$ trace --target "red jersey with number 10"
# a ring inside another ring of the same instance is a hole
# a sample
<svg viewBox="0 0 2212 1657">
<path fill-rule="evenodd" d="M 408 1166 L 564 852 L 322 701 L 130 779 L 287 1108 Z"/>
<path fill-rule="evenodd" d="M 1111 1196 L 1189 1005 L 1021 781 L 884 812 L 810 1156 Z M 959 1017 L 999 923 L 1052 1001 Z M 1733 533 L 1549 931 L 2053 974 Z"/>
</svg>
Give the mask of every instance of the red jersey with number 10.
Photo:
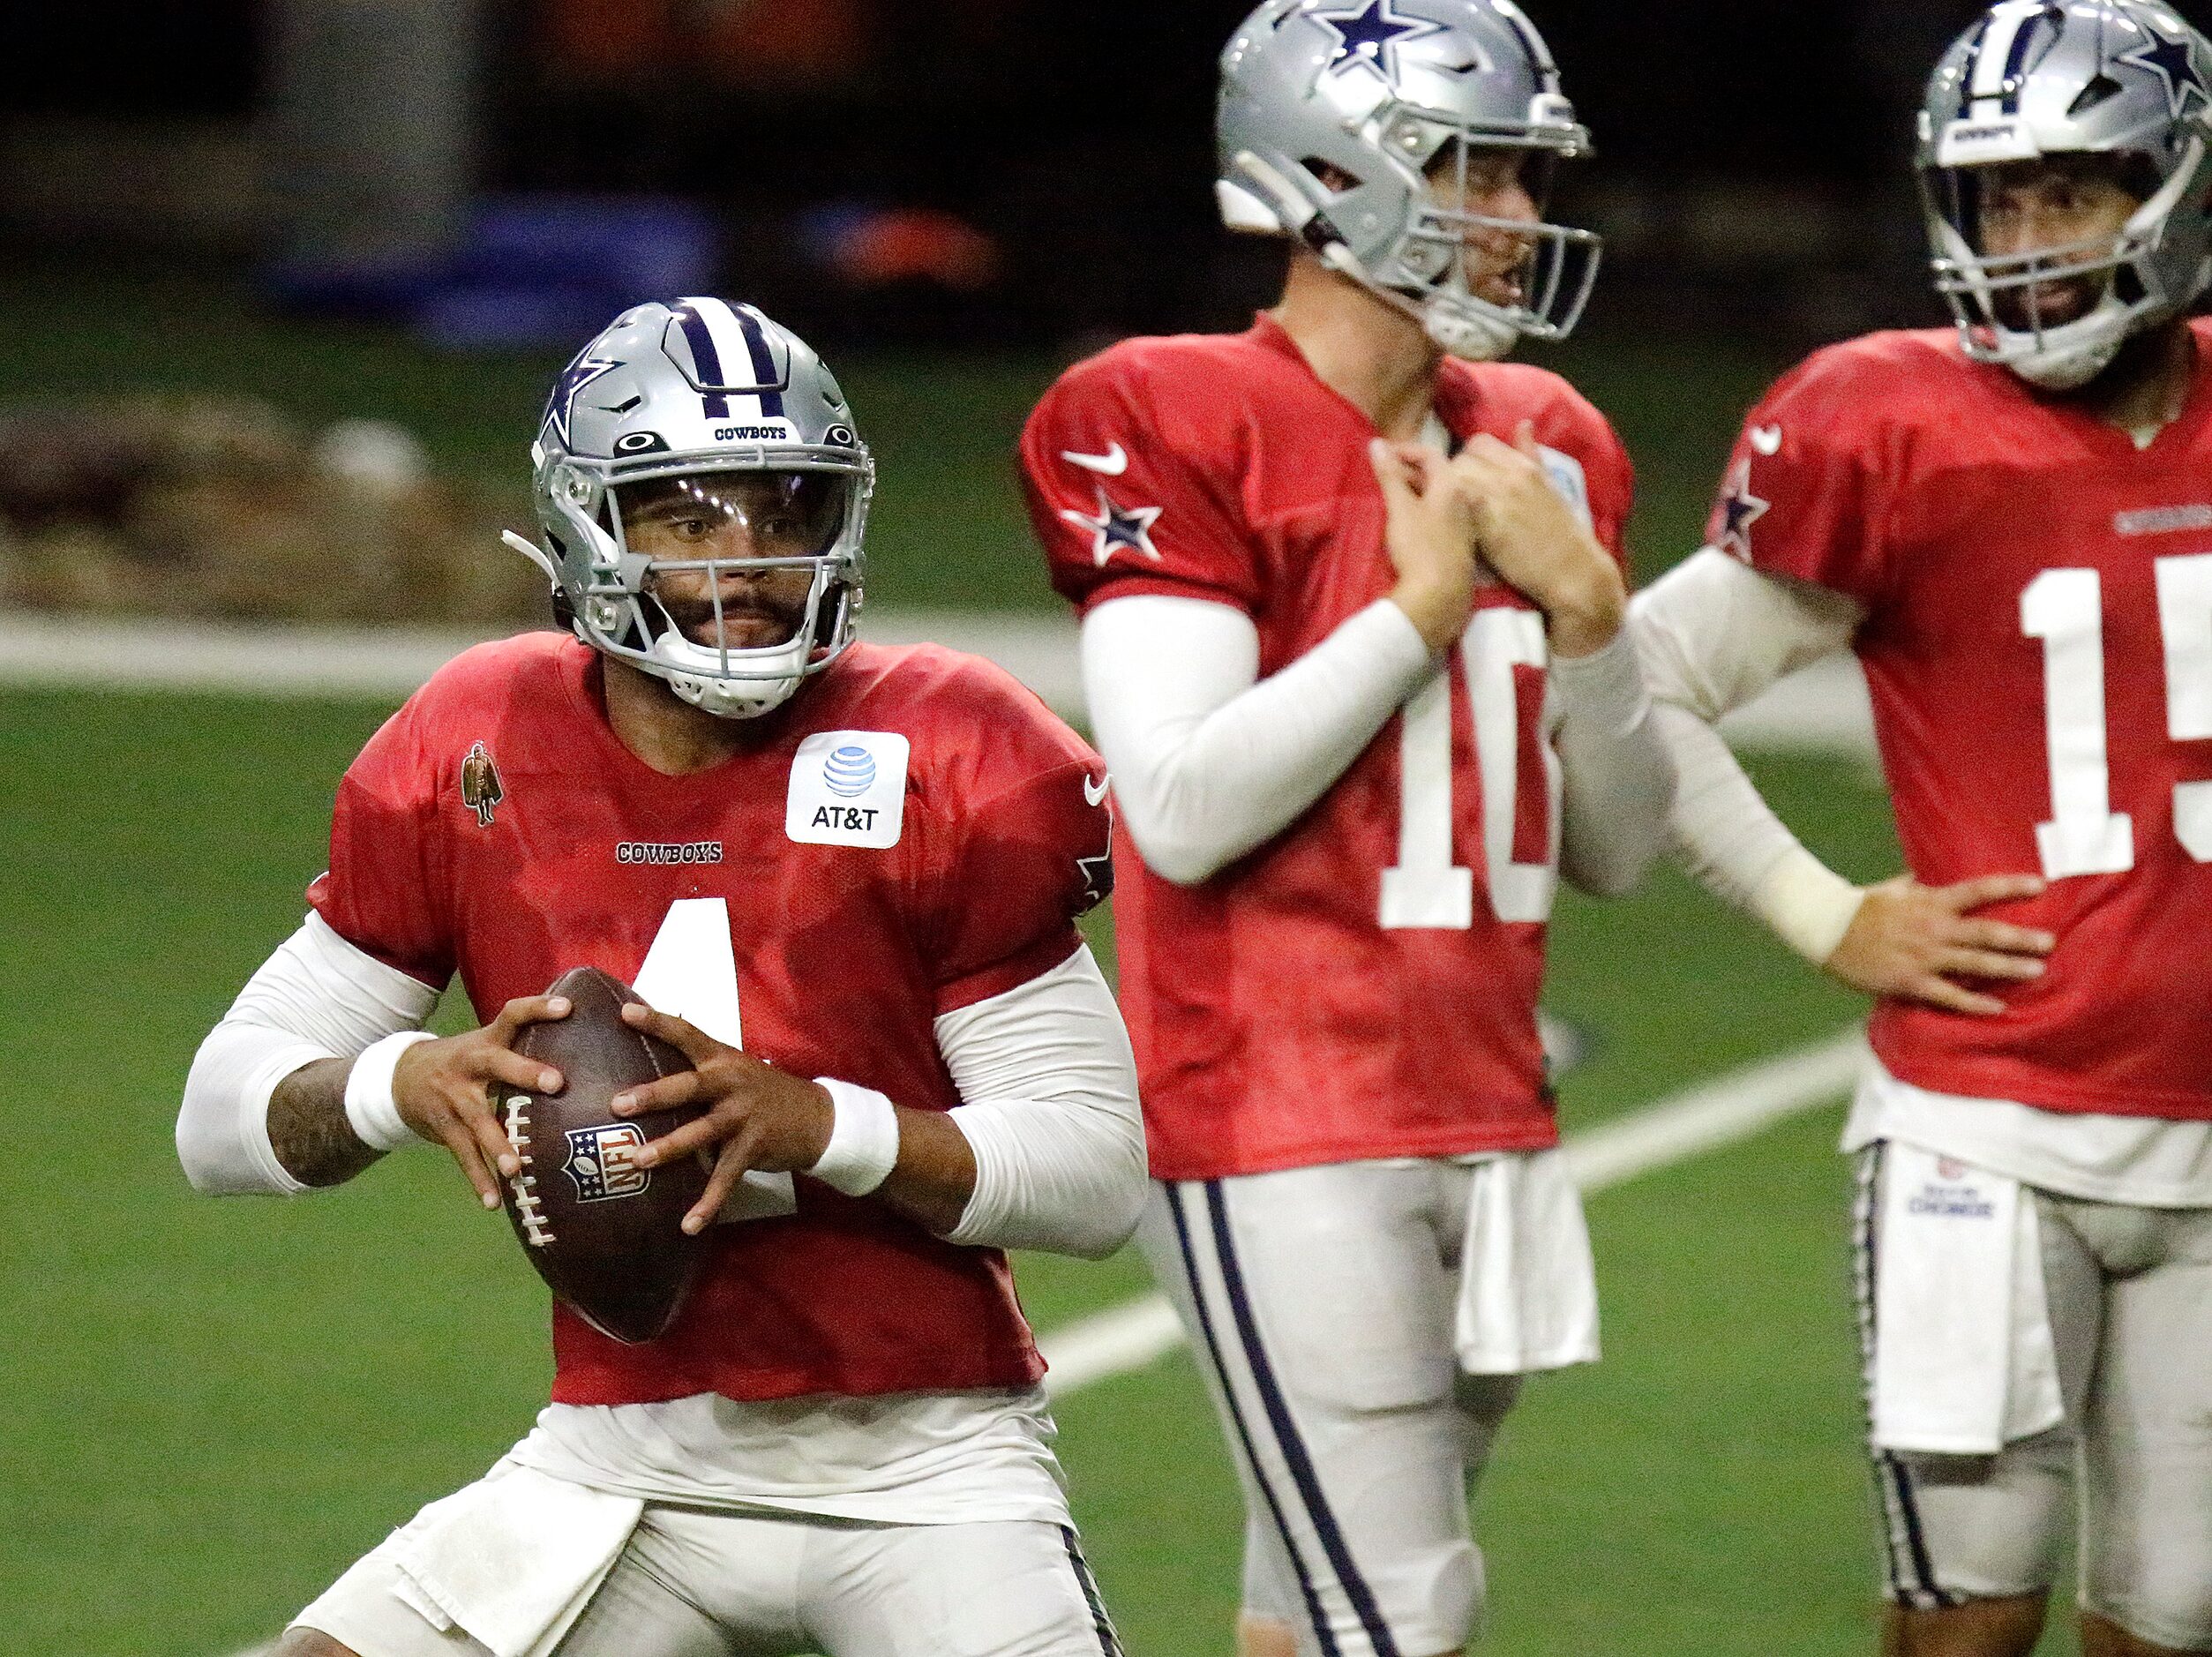
<svg viewBox="0 0 2212 1657">
<path fill-rule="evenodd" d="M 1535 1016 L 1558 846 L 1557 762 L 1548 743 L 1542 618 L 1510 589 L 1491 585 L 1446 666 L 1295 824 L 1207 881 L 1185 888 L 1153 874 L 1125 839 L 1116 916 L 1122 1004 L 1139 1061 L 1153 1173 L 1163 1179 L 1201 1179 L 1355 1159 L 1545 1147 L 1557 1139 Z M 1316 377 L 1288 335 L 1264 318 L 1248 334 L 1129 341 L 1068 371 L 1031 417 L 1022 447 L 1031 513 L 1058 589 L 1081 610 L 1128 595 L 1166 594 L 1233 605 L 1256 624 L 1263 678 L 1289 664 L 1396 584 L 1383 542 L 1384 506 L 1368 457 L 1373 424 Z M 1551 476 L 1616 554 L 1633 488 L 1625 454 L 1603 418 L 1555 375 L 1522 365 L 1443 364 L 1435 411 L 1455 440 L 1487 431 L 1510 442 L 1519 422 L 1532 421 Z"/>
<path fill-rule="evenodd" d="M 634 984 L 649 957 L 681 945 L 664 1010 L 718 1006 L 728 1039 L 797 1075 L 838 1076 L 922 1110 L 959 1103 L 934 1038 L 936 1016 L 1010 990 L 1066 960 L 1079 946 L 1072 918 L 1102 897 L 1110 882 L 1103 764 L 1029 693 L 991 664 L 934 648 L 852 648 L 776 713 L 747 724 L 754 745 L 706 772 L 671 777 L 649 769 L 613 733 L 599 698 L 599 657 L 574 639 L 541 633 L 474 649 L 444 669 L 373 738 L 340 785 L 328 870 L 309 894 L 324 919 L 359 948 L 441 990 L 456 968 L 480 1019 L 577 965 L 596 965 Z M 626 1347 L 555 1308 L 556 1401 L 610 1406 L 715 1392 L 739 1399 L 1023 1386 L 1043 1373 L 1001 1253 L 946 1243 L 874 1200 L 856 1200 L 800 1175 L 793 1208 L 716 1226 L 713 1262 L 668 1333 Z"/>
<path fill-rule="evenodd" d="M 2002 873 L 2040 873 L 2051 882 L 2044 896 L 1988 912 L 2058 937 L 2044 977 L 2028 983 L 1984 986 L 2007 1009 L 1989 1019 L 1890 1002 L 1877 1008 L 1871 1039 L 1893 1074 L 1934 1092 L 2006 1099 L 2055 1111 L 2212 1120 L 2212 324 L 2195 323 L 2199 370 L 2186 410 L 2147 447 L 2064 401 L 2036 397 L 2011 372 L 1968 360 L 1952 332 L 1876 334 L 1818 354 L 1778 385 L 1746 423 L 1711 528 L 1713 544 L 1763 570 L 1847 593 L 1868 612 L 1856 647 L 1865 669 L 1906 864 L 1929 885 Z"/>
</svg>

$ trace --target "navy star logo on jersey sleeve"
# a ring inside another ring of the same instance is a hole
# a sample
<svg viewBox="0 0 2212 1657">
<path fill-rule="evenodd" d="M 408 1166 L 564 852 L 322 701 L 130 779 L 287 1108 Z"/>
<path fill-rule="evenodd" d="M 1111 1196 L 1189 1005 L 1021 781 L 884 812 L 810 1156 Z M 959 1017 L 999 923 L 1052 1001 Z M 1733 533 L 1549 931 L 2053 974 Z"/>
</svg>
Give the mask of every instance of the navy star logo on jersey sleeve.
<svg viewBox="0 0 2212 1657">
<path fill-rule="evenodd" d="M 550 425 L 564 449 L 570 446 L 570 422 L 576 397 L 593 381 L 621 365 L 618 362 L 594 358 L 581 352 L 562 371 L 548 398 L 543 425 Z"/>
<path fill-rule="evenodd" d="M 1371 68 L 1394 85 L 1398 75 L 1397 51 L 1401 44 L 1445 32 L 1443 24 L 1395 13 L 1389 0 L 1366 0 L 1361 4 L 1331 10 L 1316 10 L 1308 15 L 1328 26 L 1338 36 L 1338 47 L 1328 65 L 1329 73 L 1340 74 L 1360 65 Z"/>
<path fill-rule="evenodd" d="M 1728 476 L 1721 501 L 1722 525 L 1719 543 L 1720 548 L 1748 564 L 1751 559 L 1751 531 L 1752 525 L 1770 510 L 1771 503 L 1754 495 L 1750 484 L 1751 461 L 1747 458 L 1738 461 Z"/>
<path fill-rule="evenodd" d="M 2186 112 L 2191 96 L 2212 105 L 2212 92 L 2196 64 L 2187 38 L 2169 38 L 2153 26 L 2145 27 L 2149 40 L 2116 61 L 2156 72 L 2164 82 L 2171 117 L 2178 119 Z"/>
<path fill-rule="evenodd" d="M 1150 530 L 1165 509 L 1156 506 L 1122 507 L 1100 486 L 1096 490 L 1099 510 L 1096 516 L 1065 508 L 1059 514 L 1063 520 L 1091 531 L 1095 537 L 1093 554 L 1097 565 L 1103 568 L 1119 551 L 1133 551 L 1153 561 L 1160 561 L 1161 556 L 1151 540 Z"/>
</svg>

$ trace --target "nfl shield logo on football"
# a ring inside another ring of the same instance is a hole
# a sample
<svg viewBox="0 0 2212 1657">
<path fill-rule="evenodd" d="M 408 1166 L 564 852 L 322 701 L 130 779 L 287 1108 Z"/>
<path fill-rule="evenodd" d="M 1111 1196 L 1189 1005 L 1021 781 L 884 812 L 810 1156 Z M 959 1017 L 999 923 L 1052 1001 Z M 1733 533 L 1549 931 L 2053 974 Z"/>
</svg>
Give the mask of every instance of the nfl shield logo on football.
<svg viewBox="0 0 2212 1657">
<path fill-rule="evenodd" d="M 650 1171 L 636 1166 L 633 1158 L 646 1142 L 641 1128 L 634 1124 L 624 1123 L 568 1130 L 566 1135 L 567 1156 L 563 1169 L 575 1187 L 578 1202 L 588 1203 L 633 1196 L 645 1191 L 650 1184 Z"/>
</svg>

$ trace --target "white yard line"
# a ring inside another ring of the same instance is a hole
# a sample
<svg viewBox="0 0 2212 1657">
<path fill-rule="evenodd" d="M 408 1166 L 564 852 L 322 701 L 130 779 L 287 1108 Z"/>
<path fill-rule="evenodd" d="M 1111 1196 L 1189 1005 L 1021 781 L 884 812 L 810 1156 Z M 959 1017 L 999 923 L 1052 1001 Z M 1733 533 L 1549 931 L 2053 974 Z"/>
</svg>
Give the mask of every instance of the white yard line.
<svg viewBox="0 0 2212 1657">
<path fill-rule="evenodd" d="M 1569 1166 L 1578 1188 L 1588 1196 L 1749 1138 L 1772 1123 L 1842 1098 L 1851 1091 L 1867 1056 L 1863 1033 L 1856 1028 L 1700 1084 L 1565 1141 Z M 1153 1293 L 1039 1336 L 1039 1344 L 1050 1366 L 1045 1386 L 1047 1393 L 1059 1398 L 1149 1365 L 1183 1345 L 1183 1330 L 1166 1298 Z"/>
<path fill-rule="evenodd" d="M 0 617 L 0 686 L 194 691 L 280 699 L 401 699 L 446 662 L 489 634 L 427 629 L 243 626 L 16 613 Z M 987 657 L 1013 673 L 1063 716 L 1080 719 L 1083 710 L 1075 625 L 1061 614 L 872 609 L 863 618 L 863 636 L 885 644 L 931 641 Z M 1795 675 L 1722 723 L 1724 731 L 1740 748 L 1872 757 L 1873 748 L 1867 692 L 1855 660 L 1835 657 Z"/>
</svg>

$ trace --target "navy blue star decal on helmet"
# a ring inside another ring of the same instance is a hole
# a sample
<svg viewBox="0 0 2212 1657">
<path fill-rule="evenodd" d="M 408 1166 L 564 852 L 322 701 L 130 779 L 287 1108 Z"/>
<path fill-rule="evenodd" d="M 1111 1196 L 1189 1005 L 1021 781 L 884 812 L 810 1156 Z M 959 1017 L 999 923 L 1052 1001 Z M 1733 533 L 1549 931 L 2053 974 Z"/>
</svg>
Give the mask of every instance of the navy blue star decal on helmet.
<svg viewBox="0 0 2212 1657">
<path fill-rule="evenodd" d="M 2187 110 L 2191 95 L 2212 103 L 2212 91 L 2194 63 L 2189 41 L 2185 38 L 2173 38 L 2162 34 L 2154 23 L 2145 22 L 2145 33 L 2150 37 L 2145 44 L 2121 56 L 2118 61 L 2159 74 L 2164 83 L 2171 116 L 2178 119 Z"/>
<path fill-rule="evenodd" d="M 1441 24 L 1427 19 L 1401 16 L 1392 10 L 1391 0 L 1367 0 L 1361 4 L 1333 10 L 1314 10 L 1312 19 L 1328 26 L 1340 37 L 1329 67 L 1338 74 L 1361 64 L 1373 68 L 1394 85 L 1398 78 L 1398 45 L 1445 32 Z"/>
<path fill-rule="evenodd" d="M 588 348 L 571 361 L 557 379 L 548 398 L 542 426 L 550 425 L 563 447 L 569 446 L 572 418 L 575 399 L 590 383 L 620 366 L 619 363 L 594 356 Z"/>
</svg>

